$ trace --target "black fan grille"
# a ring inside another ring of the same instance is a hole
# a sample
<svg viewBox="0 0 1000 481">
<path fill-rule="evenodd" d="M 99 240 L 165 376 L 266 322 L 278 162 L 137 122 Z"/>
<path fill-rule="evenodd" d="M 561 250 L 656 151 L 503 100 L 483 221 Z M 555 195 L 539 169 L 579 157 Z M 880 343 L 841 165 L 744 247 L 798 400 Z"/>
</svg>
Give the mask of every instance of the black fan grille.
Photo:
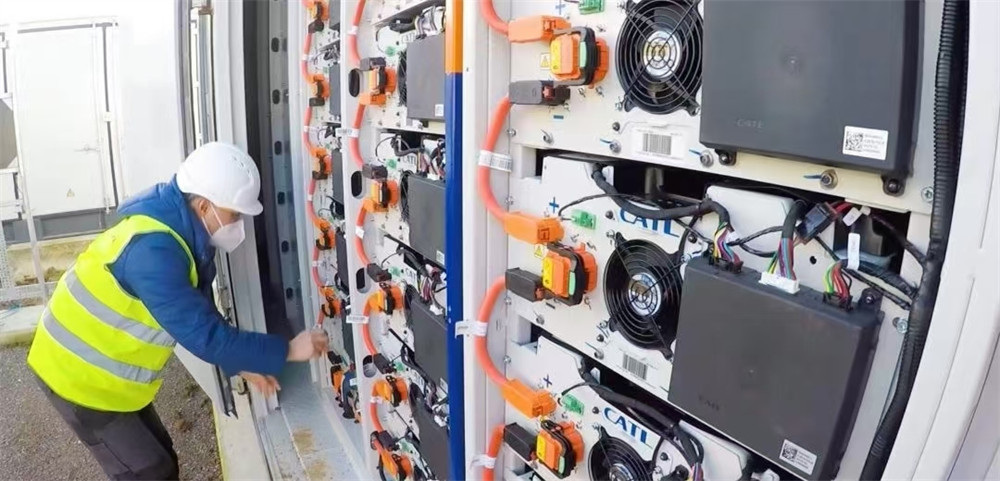
<svg viewBox="0 0 1000 481">
<path fill-rule="evenodd" d="M 653 114 L 666 114 L 685 108 L 691 115 L 699 111 L 696 96 L 701 86 L 702 40 L 703 22 L 697 8 L 699 0 L 642 0 L 630 6 L 618 37 L 616 57 L 616 68 L 619 81 L 625 93 L 624 106 L 626 110 L 636 107 Z"/>
<path fill-rule="evenodd" d="M 591 450 L 589 465 L 591 481 L 645 481 L 653 479 L 653 474 L 649 462 L 643 460 L 635 450 L 624 441 L 605 435 L 603 435 L 596 445 Z"/>
<path fill-rule="evenodd" d="M 675 259 L 653 243 L 642 240 L 629 240 L 620 242 L 610 257 L 605 273 L 605 295 L 610 316 L 610 327 L 619 332 L 632 344 L 647 349 L 657 349 L 669 353 L 669 345 L 675 335 L 682 281 L 679 272 L 679 266 Z"/>
</svg>

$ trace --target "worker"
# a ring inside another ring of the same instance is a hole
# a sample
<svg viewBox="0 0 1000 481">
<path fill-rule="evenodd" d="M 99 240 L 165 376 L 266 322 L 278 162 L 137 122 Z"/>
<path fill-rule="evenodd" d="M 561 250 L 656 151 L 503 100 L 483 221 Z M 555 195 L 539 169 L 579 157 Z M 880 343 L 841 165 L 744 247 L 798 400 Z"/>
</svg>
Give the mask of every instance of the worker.
<svg viewBox="0 0 1000 481">
<path fill-rule="evenodd" d="M 203 145 L 189 155 L 170 182 L 157 185 L 123 202 L 118 211 L 121 221 L 95 238 L 59 281 L 41 317 L 27 360 L 51 403 L 111 479 L 178 479 L 179 469 L 172 441 L 151 403 L 162 383 L 161 371 L 177 343 L 206 362 L 217 365 L 229 376 L 240 374 L 268 396 L 279 388 L 276 377 L 288 361 L 307 361 L 328 351 L 328 338 L 320 331 L 303 331 L 290 341 L 278 336 L 237 330 L 220 314 L 213 301 L 212 285 L 216 277 L 216 250 L 231 252 L 244 241 L 244 217 L 261 214 L 259 171 L 249 155 L 233 145 L 215 142 Z"/>
</svg>

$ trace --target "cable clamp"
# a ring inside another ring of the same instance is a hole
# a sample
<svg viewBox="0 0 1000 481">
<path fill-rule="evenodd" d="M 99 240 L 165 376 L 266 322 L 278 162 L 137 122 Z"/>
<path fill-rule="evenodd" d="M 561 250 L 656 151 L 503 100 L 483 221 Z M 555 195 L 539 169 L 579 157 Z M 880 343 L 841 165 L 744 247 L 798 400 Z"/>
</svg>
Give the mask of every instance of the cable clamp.
<svg viewBox="0 0 1000 481">
<path fill-rule="evenodd" d="M 464 336 L 485 337 L 488 331 L 488 323 L 480 321 L 470 321 L 461 321 L 455 324 L 455 332 L 456 336 Z"/>
<path fill-rule="evenodd" d="M 369 320 L 369 316 L 359 315 L 348 315 L 345 321 L 349 324 L 368 324 Z"/>
<path fill-rule="evenodd" d="M 347 32 L 347 35 L 352 36 L 356 36 L 358 32 L 358 26 L 354 25 L 351 25 Z"/>
<path fill-rule="evenodd" d="M 356 236 L 361 239 L 364 239 L 365 233 L 365 232 L 364 228 L 360 226 L 356 226 L 355 231 Z"/>
<path fill-rule="evenodd" d="M 847 226 L 851 226 L 861 217 L 862 213 L 859 209 L 852 207 L 843 217 L 843 223 Z"/>
<path fill-rule="evenodd" d="M 474 468 L 480 466 L 486 469 L 494 469 L 496 462 L 496 457 L 485 454 L 480 454 L 473 457 L 470 464 L 470 468 Z"/>
<path fill-rule="evenodd" d="M 339 137 L 343 137 L 358 138 L 359 136 L 359 130 L 353 128 L 342 127 L 334 129 L 335 136 Z"/>
<path fill-rule="evenodd" d="M 478 165 L 487 167 L 509 173 L 512 171 L 512 160 L 510 156 L 485 150 L 481 150 L 479 154 Z"/>
</svg>

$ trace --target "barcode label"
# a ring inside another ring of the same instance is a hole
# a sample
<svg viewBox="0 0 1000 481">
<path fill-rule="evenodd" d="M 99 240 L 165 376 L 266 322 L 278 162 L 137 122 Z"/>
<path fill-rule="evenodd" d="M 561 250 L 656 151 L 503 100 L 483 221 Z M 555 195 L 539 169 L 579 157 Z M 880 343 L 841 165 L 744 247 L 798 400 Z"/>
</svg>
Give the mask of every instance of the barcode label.
<svg viewBox="0 0 1000 481">
<path fill-rule="evenodd" d="M 355 138 L 359 137 L 359 130 L 352 128 L 336 128 L 334 132 L 337 137 L 348 137 Z"/>
<path fill-rule="evenodd" d="M 684 154 L 684 139 L 682 135 L 678 134 L 667 133 L 661 130 L 647 129 L 635 129 L 636 134 L 634 138 L 635 152 L 638 156 L 656 159 L 671 158 L 683 158 Z"/>
<path fill-rule="evenodd" d="M 786 439 L 783 443 L 780 453 L 779 458 L 808 475 L 812 474 L 817 460 L 817 456 L 809 451 Z"/>
<path fill-rule="evenodd" d="M 667 135 L 661 135 L 650 133 L 645 133 L 642 140 L 643 144 L 643 151 L 649 154 L 669 157 L 671 152 L 672 138 Z"/>
<path fill-rule="evenodd" d="M 640 360 L 623 353 L 622 367 L 631 374 L 645 381 L 648 373 L 648 366 Z"/>
<path fill-rule="evenodd" d="M 510 156 L 484 150 L 481 150 L 479 156 L 478 165 L 489 167 L 496 170 L 500 170 L 506 172 L 511 172 L 512 168 L 512 160 Z"/>
<path fill-rule="evenodd" d="M 348 315 L 346 320 L 348 324 L 367 324 L 369 320 L 368 316 L 360 315 Z"/>
<path fill-rule="evenodd" d="M 436 259 L 439 264 L 444 265 L 445 263 L 445 257 L 444 253 L 440 251 L 436 251 Z"/>
<path fill-rule="evenodd" d="M 445 114 L 444 104 L 435 104 L 434 111 L 434 115 L 437 117 L 443 117 Z"/>
<path fill-rule="evenodd" d="M 886 161 L 889 132 L 885 130 L 871 129 L 852 126 L 845 126 L 844 131 L 844 136 L 842 154 L 861 157 Z"/>
</svg>

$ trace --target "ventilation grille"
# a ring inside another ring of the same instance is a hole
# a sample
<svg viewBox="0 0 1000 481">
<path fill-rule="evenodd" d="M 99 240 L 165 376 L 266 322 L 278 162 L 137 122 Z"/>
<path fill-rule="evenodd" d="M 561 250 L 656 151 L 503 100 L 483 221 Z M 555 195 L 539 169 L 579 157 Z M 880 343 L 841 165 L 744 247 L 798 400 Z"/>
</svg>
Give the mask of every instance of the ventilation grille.
<svg viewBox="0 0 1000 481">
<path fill-rule="evenodd" d="M 677 323 L 682 280 L 679 273 L 679 265 L 674 258 L 653 243 L 642 240 L 621 240 L 609 259 L 605 273 L 605 295 L 610 315 L 610 328 L 622 334 L 631 344 L 638 347 L 663 351 L 667 357 L 671 356 L 669 346 L 675 336 Z"/>
<path fill-rule="evenodd" d="M 627 111 L 636 107 L 653 114 L 667 114 L 683 109 L 694 115 L 700 110 L 696 97 L 701 85 L 702 42 L 703 22 L 698 10 L 698 0 L 643 0 L 630 6 L 618 37 L 616 57 L 616 68 L 619 81 L 625 93 L 624 107 Z"/>
<path fill-rule="evenodd" d="M 651 463 L 643 460 L 633 448 L 623 441 L 609 436 L 602 431 L 602 437 L 591 450 L 589 465 L 590 476 L 592 481 L 645 481 L 653 479 L 653 473 L 651 469 Z"/>
<path fill-rule="evenodd" d="M 399 57 L 397 67 L 397 86 L 399 93 L 399 105 L 405 106 L 407 101 L 406 73 L 407 67 L 407 53 L 405 49 L 399 53 Z"/>
</svg>

